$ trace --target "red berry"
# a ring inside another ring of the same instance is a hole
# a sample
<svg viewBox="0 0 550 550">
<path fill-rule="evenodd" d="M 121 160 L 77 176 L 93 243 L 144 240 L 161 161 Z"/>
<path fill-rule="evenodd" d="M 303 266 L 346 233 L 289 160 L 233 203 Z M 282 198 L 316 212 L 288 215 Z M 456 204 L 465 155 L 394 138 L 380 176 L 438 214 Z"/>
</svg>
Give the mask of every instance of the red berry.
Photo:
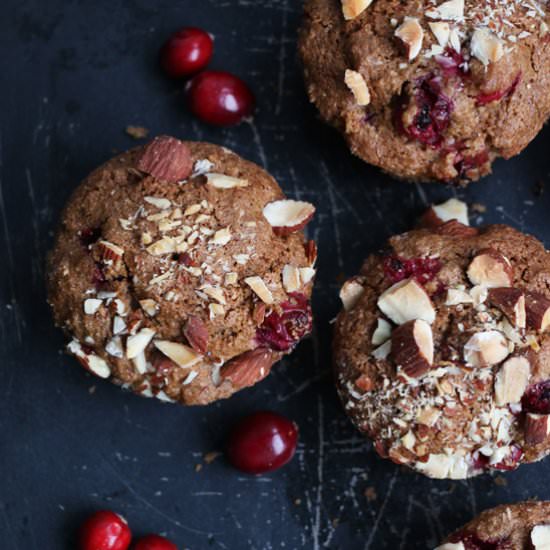
<svg viewBox="0 0 550 550">
<path fill-rule="evenodd" d="M 187 91 L 187 97 L 190 109 L 195 116 L 210 124 L 220 126 L 227 126 L 237 124 L 245 117 L 251 114 L 254 108 L 255 100 L 251 91 L 242 80 L 228 72 L 214 71 L 204 71 L 196 76 L 190 81 Z"/>
<path fill-rule="evenodd" d="M 227 456 L 230 462 L 238 469 L 247 473 L 258 474 L 276 470 L 290 461 L 294 455 L 296 448 L 298 436 L 298 428 L 295 423 L 276 413 L 265 411 L 260 411 L 249 416 L 240 421 L 234 428 L 230 436 L 227 448 Z"/>
<path fill-rule="evenodd" d="M 152 534 L 146 536 L 139 539 L 135 545 L 134 550 L 178 550 L 177 546 L 164 537 L 157 535 Z"/>
<path fill-rule="evenodd" d="M 522 398 L 522 406 L 525 411 L 537 414 L 550 414 L 550 380 L 546 380 L 532 385 L 528 387 Z"/>
<path fill-rule="evenodd" d="M 129 548 L 132 536 L 129 528 L 125 520 L 119 515 L 110 511 L 98 511 L 87 519 L 81 527 L 79 540 L 80 550 L 126 550 Z"/>
<path fill-rule="evenodd" d="M 406 278 L 413 277 L 422 284 L 432 281 L 441 268 L 441 263 L 438 259 L 430 258 L 420 258 L 406 259 L 396 256 L 386 256 L 383 261 L 384 274 L 392 283 L 396 283 Z"/>
<path fill-rule="evenodd" d="M 192 27 L 188 27 L 180 30 L 173 34 L 163 46 L 160 51 L 160 62 L 162 67 L 167 74 L 172 77 L 183 77 L 191 75 L 206 67 L 212 55 L 213 47 L 213 42 L 212 38 L 208 33 L 201 29 Z"/>
</svg>

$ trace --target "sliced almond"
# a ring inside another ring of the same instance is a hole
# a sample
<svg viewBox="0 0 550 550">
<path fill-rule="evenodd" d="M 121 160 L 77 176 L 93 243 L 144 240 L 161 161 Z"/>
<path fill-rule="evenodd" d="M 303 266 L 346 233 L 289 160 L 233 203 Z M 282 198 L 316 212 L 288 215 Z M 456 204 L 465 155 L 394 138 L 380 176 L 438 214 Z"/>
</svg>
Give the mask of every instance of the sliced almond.
<svg viewBox="0 0 550 550">
<path fill-rule="evenodd" d="M 388 340 L 391 336 L 392 329 L 391 324 L 382 318 L 378 318 L 376 327 L 373 333 L 371 341 L 373 345 L 377 346 L 383 343 Z"/>
<path fill-rule="evenodd" d="M 169 199 L 161 197 L 145 196 L 144 199 L 146 202 L 158 208 L 159 209 L 164 210 L 170 208 L 171 205 L 171 201 Z"/>
<path fill-rule="evenodd" d="M 526 413 L 524 428 L 525 434 L 525 443 L 528 445 L 538 445 L 546 441 L 550 433 L 550 428 L 549 415 L 543 414 Z"/>
<path fill-rule="evenodd" d="M 515 403 L 519 403 L 528 385 L 530 376 L 530 362 L 524 357 L 512 357 L 503 364 L 496 375 L 494 387 L 495 395 L 495 402 L 497 406 L 503 406 Z"/>
<path fill-rule="evenodd" d="M 98 377 L 106 379 L 111 375 L 111 369 L 106 361 L 94 353 L 86 353 L 83 349 L 80 343 L 76 340 L 72 340 L 67 346 L 67 350 L 74 355 L 87 370 Z"/>
<path fill-rule="evenodd" d="M 220 189 L 224 189 L 243 188 L 249 186 L 249 182 L 247 180 L 226 175 L 217 173 L 209 173 L 205 174 L 207 179 L 207 184 L 215 188 Z"/>
<path fill-rule="evenodd" d="M 424 32 L 419 22 L 418 18 L 410 17 L 405 17 L 403 23 L 396 29 L 394 34 L 396 38 L 398 38 L 404 47 L 409 61 L 414 60 L 420 52 L 422 47 Z"/>
<path fill-rule="evenodd" d="M 315 276 L 316 272 L 315 268 L 309 267 L 305 267 L 303 268 L 299 268 L 301 281 L 302 285 L 306 285 L 312 281 Z"/>
<path fill-rule="evenodd" d="M 464 346 L 464 359 L 467 366 L 480 367 L 485 367 L 500 363 L 508 356 L 509 352 L 507 341 L 503 334 L 497 331 L 491 330 L 489 331 L 479 332 L 473 335 Z"/>
<path fill-rule="evenodd" d="M 460 289 L 453 289 L 451 288 L 447 290 L 447 295 L 445 303 L 446 306 L 455 306 L 461 304 L 469 303 L 473 303 L 475 301 L 470 294 L 464 290 Z"/>
<path fill-rule="evenodd" d="M 152 244 L 147 247 L 147 252 L 152 255 L 157 256 L 173 253 L 176 251 L 176 245 L 177 243 L 175 239 L 171 237 L 166 236 Z"/>
<path fill-rule="evenodd" d="M 152 329 L 148 328 L 143 328 L 138 332 L 134 335 L 128 337 L 126 344 L 126 354 L 127 358 L 132 359 L 144 351 L 154 336 L 156 332 Z"/>
<path fill-rule="evenodd" d="M 272 304 L 274 300 L 271 292 L 261 277 L 257 276 L 252 276 L 244 279 L 244 281 L 263 302 L 268 305 Z"/>
<path fill-rule="evenodd" d="M 225 305 L 226 303 L 225 294 L 222 288 L 220 287 L 209 285 L 203 285 L 198 289 L 200 290 L 209 297 L 213 299 L 220 304 Z"/>
<path fill-rule="evenodd" d="M 147 360 L 144 351 L 141 351 L 137 356 L 132 359 L 132 361 L 137 371 L 141 374 L 145 374 L 147 371 Z"/>
<path fill-rule="evenodd" d="M 183 368 L 188 368 L 196 364 L 201 361 L 202 355 L 196 352 L 190 347 L 180 343 L 163 340 L 155 340 L 154 343 L 155 347 L 167 357 L 173 361 L 179 366 Z"/>
<path fill-rule="evenodd" d="M 339 296 L 342 302 L 345 311 L 351 310 L 356 304 L 359 300 L 365 289 L 362 285 L 355 280 L 352 279 L 345 282 L 342 287 L 340 291 Z"/>
<path fill-rule="evenodd" d="M 372 2 L 372 0 L 341 0 L 342 6 L 342 10 L 345 20 L 351 20 L 359 16 Z"/>
<path fill-rule="evenodd" d="M 534 548 L 534 550 L 550 550 L 550 525 L 536 525 L 531 531 L 530 537 Z"/>
<path fill-rule="evenodd" d="M 450 26 L 448 22 L 439 21 L 437 22 L 430 22 L 429 25 L 430 29 L 434 35 L 440 46 L 446 47 L 449 41 L 450 33 Z"/>
<path fill-rule="evenodd" d="M 435 548 L 435 550 L 466 550 L 463 542 L 459 541 L 461 542 L 453 543 L 445 543 Z"/>
<path fill-rule="evenodd" d="M 468 212 L 468 208 L 465 202 L 452 198 L 447 201 L 438 205 L 432 205 L 424 215 L 421 220 L 421 225 L 427 227 L 437 227 L 451 220 L 455 220 L 466 226 L 469 226 Z"/>
<path fill-rule="evenodd" d="M 544 332 L 548 327 L 550 323 L 550 300 L 543 294 L 535 292 L 527 292 L 525 296 L 526 320 L 526 324 L 528 328 L 541 332 Z"/>
<path fill-rule="evenodd" d="M 227 244 L 231 240 L 232 236 L 229 227 L 226 227 L 215 232 L 211 240 L 211 243 L 216 245 L 223 246 Z"/>
<path fill-rule="evenodd" d="M 139 303 L 141 307 L 145 312 L 148 316 L 153 317 L 158 313 L 159 308 L 158 303 L 151 299 L 144 299 L 139 301 Z"/>
<path fill-rule="evenodd" d="M 372 351 L 371 354 L 374 358 L 379 360 L 383 360 L 387 359 L 391 351 L 391 340 L 388 340 L 383 344 Z"/>
<path fill-rule="evenodd" d="M 390 359 L 396 366 L 401 368 L 408 376 L 415 378 L 419 377 L 426 373 L 431 367 L 433 363 L 434 351 L 433 337 L 431 328 L 429 324 L 422 320 L 412 320 L 401 325 L 392 332 L 391 339 L 391 348 Z"/>
<path fill-rule="evenodd" d="M 122 342 L 120 336 L 115 336 L 105 345 L 105 351 L 110 355 L 119 358 L 124 358 L 124 352 Z"/>
<path fill-rule="evenodd" d="M 511 324 L 519 328 L 525 328 L 526 324 L 526 318 L 525 297 L 522 290 L 514 288 L 500 287 L 489 289 L 488 296 L 489 303 L 501 310 L 504 315 L 508 318 Z"/>
<path fill-rule="evenodd" d="M 102 300 L 97 299 L 93 298 L 89 298 L 84 301 L 84 310 L 85 314 L 89 315 L 93 315 L 94 314 L 98 311 L 102 304 Z"/>
<path fill-rule="evenodd" d="M 428 295 L 424 289 L 414 278 L 410 278 L 397 283 L 385 291 L 378 299 L 378 306 L 384 314 L 397 324 L 402 324 L 408 321 L 420 319 L 430 323 L 434 322 L 436 314 L 434 307 Z"/>
<path fill-rule="evenodd" d="M 487 28 L 479 28 L 474 31 L 471 39 L 470 50 L 471 55 L 477 59 L 486 66 L 490 63 L 494 63 L 500 60 L 504 53 L 504 42 Z"/>
<path fill-rule="evenodd" d="M 105 240 L 101 240 L 96 243 L 96 246 L 99 253 L 101 261 L 105 263 L 111 263 L 115 264 L 121 260 L 124 253 L 124 249 L 120 247 L 115 244 Z"/>
<path fill-rule="evenodd" d="M 360 72 L 348 69 L 345 72 L 345 83 L 353 94 L 357 105 L 361 106 L 365 106 L 369 104 L 371 99 L 367 83 Z"/>
<path fill-rule="evenodd" d="M 284 289 L 288 292 L 295 292 L 301 288 L 301 283 L 300 270 L 296 267 L 288 264 L 284 266 L 282 273 L 282 282 Z"/>
<path fill-rule="evenodd" d="M 498 252 L 492 249 L 482 249 L 474 258 L 468 267 L 467 274 L 472 284 L 484 286 L 488 288 L 501 287 L 510 287 L 513 281 L 513 269 L 508 259 Z"/>
<path fill-rule="evenodd" d="M 432 9 L 426 11 L 425 15 L 432 19 L 437 19 L 458 21 L 463 19 L 464 15 L 464 0 L 449 0 Z"/>
<path fill-rule="evenodd" d="M 263 215 L 272 227 L 274 232 L 278 235 L 283 236 L 300 230 L 305 227 L 312 218 L 315 212 L 315 208 L 312 204 L 307 202 L 285 199 L 268 203 L 263 209 Z"/>
<path fill-rule="evenodd" d="M 215 318 L 220 317 L 225 315 L 225 307 L 222 305 L 218 303 L 210 303 L 208 307 L 209 307 L 209 316 L 210 320 L 214 320 Z"/>
</svg>

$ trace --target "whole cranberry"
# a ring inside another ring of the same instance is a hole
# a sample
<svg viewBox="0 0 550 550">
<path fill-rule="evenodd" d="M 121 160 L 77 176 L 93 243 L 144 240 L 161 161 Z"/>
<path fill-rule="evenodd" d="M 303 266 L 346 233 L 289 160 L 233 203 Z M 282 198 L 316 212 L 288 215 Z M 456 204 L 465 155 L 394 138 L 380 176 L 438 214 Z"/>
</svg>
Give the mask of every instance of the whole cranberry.
<svg viewBox="0 0 550 550">
<path fill-rule="evenodd" d="M 295 423 L 276 413 L 267 411 L 259 411 L 244 418 L 235 426 L 230 436 L 227 447 L 227 456 L 232 465 L 244 472 L 254 474 L 259 474 L 279 469 L 291 460 L 295 453 L 298 436 L 298 428 Z"/>
<path fill-rule="evenodd" d="M 219 71 L 204 71 L 193 78 L 190 82 L 187 89 L 187 99 L 191 112 L 200 119 L 207 123 L 218 126 L 229 126 L 239 123 L 245 117 L 252 113 L 255 103 L 254 95 L 249 88 L 242 80 L 230 73 Z"/>
<path fill-rule="evenodd" d="M 522 397 L 522 406 L 525 411 L 538 414 L 550 414 L 550 380 L 546 380 L 529 386 Z"/>
<path fill-rule="evenodd" d="M 135 545 L 134 550 L 178 550 L 176 545 L 171 542 L 167 539 L 159 535 L 150 534 L 146 536 L 139 539 Z"/>
<path fill-rule="evenodd" d="M 80 550 L 126 550 L 129 548 L 132 536 L 126 521 L 123 517 L 111 511 L 104 510 L 97 512 L 88 518 L 81 527 L 79 537 L 79 546 Z"/>
<path fill-rule="evenodd" d="M 211 58 L 213 50 L 213 39 L 208 33 L 201 29 L 193 27 L 186 27 L 173 34 L 162 47 L 160 51 L 160 63 L 163 69 L 169 76 L 177 78 L 189 76 L 197 72 L 206 67 Z"/>
</svg>

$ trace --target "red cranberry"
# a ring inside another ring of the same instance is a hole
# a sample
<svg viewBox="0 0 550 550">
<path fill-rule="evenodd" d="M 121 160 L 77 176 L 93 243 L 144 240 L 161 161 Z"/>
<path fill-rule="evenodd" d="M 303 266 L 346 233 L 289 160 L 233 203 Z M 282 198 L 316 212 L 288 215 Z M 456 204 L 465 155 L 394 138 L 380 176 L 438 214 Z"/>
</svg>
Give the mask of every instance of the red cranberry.
<svg viewBox="0 0 550 550">
<path fill-rule="evenodd" d="M 227 456 L 230 462 L 238 469 L 247 473 L 258 474 L 276 470 L 290 461 L 294 455 L 296 448 L 298 436 L 298 428 L 293 422 L 278 414 L 267 411 L 260 411 L 249 416 L 240 421 L 234 428 L 230 436 L 227 448 Z"/>
<path fill-rule="evenodd" d="M 447 48 L 443 54 L 434 56 L 444 76 L 449 77 L 457 76 L 466 77 L 469 73 L 468 67 L 462 54 L 451 48 Z"/>
<path fill-rule="evenodd" d="M 87 249 L 91 245 L 98 241 L 101 235 L 101 228 L 86 228 L 81 230 L 79 234 L 79 238 L 82 245 Z"/>
<path fill-rule="evenodd" d="M 413 277 L 422 284 L 432 281 L 441 268 L 441 262 L 436 258 L 421 258 L 405 259 L 398 256 L 386 256 L 383 261 L 383 268 L 385 276 L 394 284 L 408 278 Z"/>
<path fill-rule="evenodd" d="M 134 550 L 178 550 L 176 545 L 165 538 L 161 536 L 152 534 L 146 536 L 139 539 L 135 545 Z"/>
<path fill-rule="evenodd" d="M 466 177 L 467 178 L 470 171 L 475 169 L 480 168 L 484 165 L 489 162 L 489 153 L 485 150 L 477 154 L 472 156 L 464 156 L 460 153 L 457 154 L 454 166 L 458 173 L 458 178 L 461 179 Z"/>
<path fill-rule="evenodd" d="M 227 126 L 239 123 L 243 118 L 252 114 L 255 102 L 254 96 L 246 84 L 239 78 L 227 72 L 215 71 L 204 71 L 192 79 L 187 90 L 187 95 L 190 108 L 195 116 L 210 124 L 220 126 Z"/>
<path fill-rule="evenodd" d="M 132 536 L 129 528 L 124 518 L 113 512 L 109 511 L 98 511 L 87 519 L 81 527 L 79 541 L 80 550 L 126 550 L 129 548 Z"/>
<path fill-rule="evenodd" d="M 498 90 L 490 93 L 484 94 L 479 94 L 476 99 L 476 103 L 479 105 L 484 105 L 496 101 L 498 101 L 513 94 L 519 84 L 521 80 L 521 73 L 519 73 L 514 80 L 511 85 L 507 88 L 502 90 Z"/>
<path fill-rule="evenodd" d="M 274 311 L 270 312 L 264 319 L 262 324 L 258 329 L 256 335 L 256 339 L 259 345 L 263 347 L 268 347 L 274 350 L 281 351 L 287 351 L 295 345 L 306 335 L 311 331 L 312 325 L 312 311 L 307 297 L 302 294 L 296 293 L 291 293 L 290 300 L 280 304 L 281 313 Z"/>
<path fill-rule="evenodd" d="M 545 380 L 545 381 L 534 384 L 528 387 L 522 398 L 522 407 L 527 412 L 538 414 L 550 414 L 550 380 Z"/>
<path fill-rule="evenodd" d="M 160 62 L 162 67 L 167 74 L 172 77 L 183 77 L 191 75 L 206 67 L 211 58 L 213 50 L 213 42 L 212 38 L 208 33 L 201 29 L 192 27 L 188 27 L 180 30 L 173 34 L 163 46 L 160 51 Z"/>
</svg>

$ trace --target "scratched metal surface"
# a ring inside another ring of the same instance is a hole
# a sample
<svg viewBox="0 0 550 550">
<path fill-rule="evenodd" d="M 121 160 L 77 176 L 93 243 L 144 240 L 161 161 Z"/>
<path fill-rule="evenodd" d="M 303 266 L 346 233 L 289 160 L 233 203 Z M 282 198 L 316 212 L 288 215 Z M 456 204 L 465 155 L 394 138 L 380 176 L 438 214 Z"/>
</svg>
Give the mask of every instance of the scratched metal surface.
<svg viewBox="0 0 550 550">
<path fill-rule="evenodd" d="M 431 481 L 379 460 L 344 418 L 330 376 L 330 321 L 338 310 L 337 289 L 342 274 L 353 275 L 365 255 L 391 234 L 407 229 L 427 202 L 453 195 L 453 189 L 397 183 L 350 156 L 339 137 L 320 123 L 305 98 L 295 51 L 296 30 L 301 16 L 299 0 L 100 0 L 4 0 L 0 28 L 2 82 L 0 117 L 0 423 L 0 546 L 5 550 L 47 550 L 74 549 L 74 528 L 90 510 L 108 506 L 125 514 L 137 532 L 164 532 L 183 548 L 262 549 L 285 548 L 431 549 L 443 535 L 488 506 L 534 496 L 550 498 L 550 488 L 542 483 L 550 463 L 528 466 L 499 479 L 487 475 L 467 482 Z M 62 205 L 82 177 L 114 152 L 136 144 L 123 132 L 127 124 L 141 124 L 156 132 L 222 143 L 271 171 L 289 195 L 315 202 L 319 213 L 308 231 L 320 244 L 319 276 L 315 294 L 315 335 L 277 368 L 266 382 L 225 402 L 205 408 L 184 409 L 125 394 L 110 384 L 92 379 L 62 353 L 63 337 L 53 327 L 43 291 L 44 259 Z M 215 67 L 232 70 L 249 81 L 258 96 L 259 110 L 253 122 L 227 130 L 208 128 L 190 118 L 182 105 L 181 86 L 164 80 L 155 67 L 156 50 L 167 34 L 184 23 L 202 26 L 216 35 Z M 548 129 L 544 130 L 520 158 L 497 165 L 493 176 L 457 195 L 488 206 L 484 221 L 510 222 L 550 243 L 548 220 L 549 195 L 536 196 L 535 183 L 547 180 Z M 204 465 L 203 453 L 220 449 L 229 425 L 241 414 L 267 406 L 295 419 L 302 433 L 296 460 L 279 472 L 257 478 L 240 475 L 219 459 Z"/>
</svg>

